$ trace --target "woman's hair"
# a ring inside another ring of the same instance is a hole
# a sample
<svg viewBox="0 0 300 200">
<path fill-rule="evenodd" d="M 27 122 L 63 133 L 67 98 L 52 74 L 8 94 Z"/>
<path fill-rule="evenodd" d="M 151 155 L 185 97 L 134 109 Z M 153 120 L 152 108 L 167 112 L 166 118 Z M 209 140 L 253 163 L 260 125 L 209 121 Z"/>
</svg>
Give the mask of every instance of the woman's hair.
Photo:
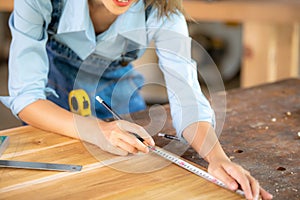
<svg viewBox="0 0 300 200">
<path fill-rule="evenodd" d="M 182 0 L 143 0 L 146 2 L 146 6 L 144 7 L 152 6 L 158 10 L 159 17 L 166 16 L 168 17 L 171 14 L 178 12 L 178 11 L 184 13 L 183 5 L 182 4 Z"/>
</svg>

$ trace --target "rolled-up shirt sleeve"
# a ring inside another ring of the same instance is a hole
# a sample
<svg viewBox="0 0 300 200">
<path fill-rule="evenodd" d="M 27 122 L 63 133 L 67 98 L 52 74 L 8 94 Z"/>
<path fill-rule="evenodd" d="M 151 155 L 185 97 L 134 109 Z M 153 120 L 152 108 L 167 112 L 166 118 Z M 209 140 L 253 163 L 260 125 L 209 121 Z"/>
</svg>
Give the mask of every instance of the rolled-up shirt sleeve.
<svg viewBox="0 0 300 200">
<path fill-rule="evenodd" d="M 11 31 L 12 37 L 9 60 L 9 96 L 0 98 L 3 104 L 10 108 L 14 115 L 18 116 L 18 113 L 28 105 L 39 99 L 46 99 L 46 92 L 52 92 L 50 88 L 46 88 L 49 65 L 46 50 L 46 44 L 48 37 L 47 38 L 46 28 L 51 18 L 51 11 L 52 9 L 50 1 L 19 0 L 15 0 L 14 6 L 14 10 L 9 20 L 9 26 Z"/>
<path fill-rule="evenodd" d="M 197 67 L 191 56 L 191 38 L 189 37 L 186 22 L 184 16 L 180 14 L 177 15 L 173 15 L 168 18 L 166 18 L 162 26 L 154 35 L 153 39 L 155 40 L 156 50 L 159 60 L 159 64 L 165 78 L 173 123 L 173 125 L 176 130 L 179 137 L 182 137 L 182 131 L 189 125 L 195 122 L 204 121 L 211 123 L 214 127 L 214 112 L 211 107 L 209 102 L 202 92 L 199 83 L 197 75 Z"/>
</svg>

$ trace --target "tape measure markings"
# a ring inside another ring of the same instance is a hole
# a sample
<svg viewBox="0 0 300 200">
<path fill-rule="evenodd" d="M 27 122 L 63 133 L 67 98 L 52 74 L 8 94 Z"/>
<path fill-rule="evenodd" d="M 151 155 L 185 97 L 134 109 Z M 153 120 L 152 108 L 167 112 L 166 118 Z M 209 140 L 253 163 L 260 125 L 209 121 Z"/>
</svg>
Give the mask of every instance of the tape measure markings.
<svg viewBox="0 0 300 200">
<path fill-rule="evenodd" d="M 222 182 L 214 177 L 208 173 L 190 164 L 176 156 L 165 150 L 156 146 L 152 146 L 148 145 L 149 150 L 166 159 L 191 172 L 209 181 L 226 189 L 228 189 L 226 185 Z M 101 97 L 97 96 L 96 95 L 96 100 L 106 108 L 116 119 L 121 120 L 122 118 L 108 105 L 105 102 Z M 138 134 L 132 133 L 135 137 L 136 137 L 142 142 L 144 142 L 144 139 L 139 136 Z M 235 192 L 240 195 L 245 196 L 244 192 L 243 191 L 238 189 Z"/>
<path fill-rule="evenodd" d="M 185 161 L 165 150 L 156 146 L 149 146 L 147 147 L 151 150 L 150 151 L 158 155 L 187 170 L 209 181 L 226 189 L 228 189 L 228 187 L 222 182 L 203 170 Z M 245 195 L 243 191 L 238 189 L 235 192 L 240 195 L 243 196 Z"/>
</svg>

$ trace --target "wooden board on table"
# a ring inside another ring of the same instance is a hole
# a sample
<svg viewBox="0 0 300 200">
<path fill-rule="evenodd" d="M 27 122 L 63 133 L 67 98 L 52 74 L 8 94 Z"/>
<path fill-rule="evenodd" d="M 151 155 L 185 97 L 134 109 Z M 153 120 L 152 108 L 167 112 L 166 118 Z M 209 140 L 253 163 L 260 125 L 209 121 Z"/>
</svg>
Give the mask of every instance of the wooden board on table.
<svg viewBox="0 0 300 200">
<path fill-rule="evenodd" d="M 11 138 L 11 144 L 3 156 L 7 159 L 19 160 L 83 165 L 82 171 L 78 172 L 63 172 L 15 169 L 0 169 L 0 199 L 33 199 L 37 198 L 48 199 L 114 199 L 164 199 L 169 198 L 184 199 L 188 198 L 199 199 L 242 199 L 239 195 L 215 185 L 171 163 L 164 163 L 163 167 L 151 171 L 146 173 L 136 173 L 134 167 L 142 168 L 154 164 L 154 161 L 159 162 L 166 162 L 163 160 L 156 160 L 155 156 L 150 154 L 131 161 L 126 157 L 114 156 L 100 150 L 93 145 L 85 144 L 73 139 L 44 131 L 27 126 L 0 132 L 0 135 L 9 135 Z M 129 172 L 132 167 L 134 171 Z"/>
<path fill-rule="evenodd" d="M 41 196 L 45 199 L 57 199 L 61 198 L 66 199 L 168 199 L 166 198 L 178 199 L 242 199 L 240 196 L 206 181 L 195 175 L 179 167 L 172 165 L 170 165 L 158 171 L 147 173 L 126 173 L 107 167 L 99 168 L 81 173 L 77 173 L 71 176 L 66 177 L 38 184 L 20 188 L 2 193 L 0 192 L 2 198 L 8 199 L 33 198 L 36 196 Z"/>
</svg>

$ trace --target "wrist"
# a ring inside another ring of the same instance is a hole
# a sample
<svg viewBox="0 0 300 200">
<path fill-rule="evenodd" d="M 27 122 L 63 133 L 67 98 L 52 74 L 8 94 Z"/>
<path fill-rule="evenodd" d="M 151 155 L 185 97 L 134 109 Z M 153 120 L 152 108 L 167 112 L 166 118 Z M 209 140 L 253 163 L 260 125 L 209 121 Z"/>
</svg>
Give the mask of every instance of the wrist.
<svg viewBox="0 0 300 200">
<path fill-rule="evenodd" d="M 226 154 L 225 153 L 220 144 L 221 143 L 217 143 L 212 149 L 204 158 L 208 163 L 219 162 L 222 160 L 225 161 L 223 160 L 227 161 L 231 161 L 230 160 Z"/>
<path fill-rule="evenodd" d="M 73 123 L 75 130 L 76 128 L 77 138 L 81 140 L 97 146 L 99 146 L 100 142 L 101 138 L 102 140 L 101 130 L 101 126 L 98 119 L 93 117 L 85 117 L 75 114 L 73 116 Z"/>
</svg>

